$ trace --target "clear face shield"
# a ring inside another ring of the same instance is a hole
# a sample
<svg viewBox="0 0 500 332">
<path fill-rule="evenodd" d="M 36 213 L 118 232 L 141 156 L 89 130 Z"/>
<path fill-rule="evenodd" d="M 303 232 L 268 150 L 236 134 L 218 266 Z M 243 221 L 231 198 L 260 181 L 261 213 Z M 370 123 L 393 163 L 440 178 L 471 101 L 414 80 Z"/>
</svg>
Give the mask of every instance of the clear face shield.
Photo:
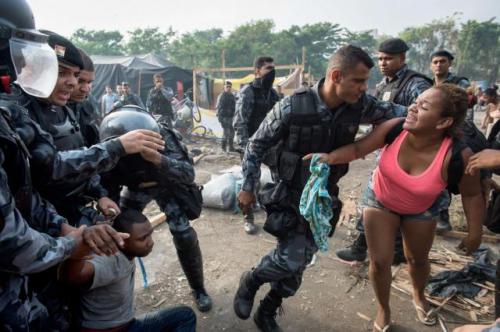
<svg viewBox="0 0 500 332">
<path fill-rule="evenodd" d="M 28 31 L 24 30 L 13 30 L 12 36 L 9 41 L 11 58 L 15 70 L 16 78 L 15 82 L 27 93 L 33 96 L 41 98 L 46 98 L 50 96 L 55 86 L 58 76 L 58 63 L 56 55 L 54 51 L 47 43 L 47 36 L 32 30 Z"/>
</svg>

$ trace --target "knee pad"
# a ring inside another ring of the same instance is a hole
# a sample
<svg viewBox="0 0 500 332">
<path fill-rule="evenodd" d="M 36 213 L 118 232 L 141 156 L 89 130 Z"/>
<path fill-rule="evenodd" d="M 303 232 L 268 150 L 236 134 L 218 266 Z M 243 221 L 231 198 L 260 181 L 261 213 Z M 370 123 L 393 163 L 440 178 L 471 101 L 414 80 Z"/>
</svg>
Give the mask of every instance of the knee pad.
<svg viewBox="0 0 500 332">
<path fill-rule="evenodd" d="M 191 227 L 190 227 L 184 231 L 180 232 L 172 232 L 175 246 L 178 250 L 183 251 L 189 250 L 198 245 L 198 240 L 196 231 Z"/>
</svg>

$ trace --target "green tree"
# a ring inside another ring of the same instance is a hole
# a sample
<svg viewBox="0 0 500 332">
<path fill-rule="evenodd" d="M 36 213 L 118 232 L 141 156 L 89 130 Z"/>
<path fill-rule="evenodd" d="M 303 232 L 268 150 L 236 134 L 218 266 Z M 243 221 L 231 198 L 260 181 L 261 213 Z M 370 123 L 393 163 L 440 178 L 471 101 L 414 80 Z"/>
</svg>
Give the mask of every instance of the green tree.
<svg viewBox="0 0 500 332">
<path fill-rule="evenodd" d="M 167 53 L 170 40 L 175 34 L 175 33 L 170 26 L 168 31 L 164 33 L 160 31 L 158 27 L 148 28 L 143 29 L 139 28 L 128 32 L 129 37 L 128 41 L 125 45 L 125 49 L 127 54 L 132 55 L 149 53 L 154 52 L 166 55 Z"/>
<path fill-rule="evenodd" d="M 304 46 L 306 50 L 306 68 L 310 68 L 312 74 L 316 77 L 324 77 L 329 57 L 341 46 L 345 43 L 347 30 L 334 23 L 326 22 L 317 23 L 300 27 L 298 26 L 292 26 L 288 31 L 294 36 L 296 48 L 296 57 L 301 58 L 297 53 L 301 51 Z"/>
<path fill-rule="evenodd" d="M 123 47 L 120 45 L 123 39 L 123 35 L 118 31 L 92 30 L 87 30 L 80 28 L 74 32 L 70 38 L 73 43 L 78 47 L 82 48 L 86 52 L 91 55 L 123 55 Z"/>
<path fill-rule="evenodd" d="M 266 55 L 274 57 L 276 56 L 272 50 L 274 22 L 271 20 L 260 20 L 258 21 L 254 21 L 238 26 L 235 30 L 230 33 L 223 43 L 225 49 L 226 61 L 226 66 L 233 67 L 252 66 L 255 58 L 259 56 Z"/>
<path fill-rule="evenodd" d="M 377 64 L 377 47 L 380 42 L 375 36 L 375 30 L 368 30 L 366 31 L 355 32 L 347 31 L 346 38 L 346 42 L 353 45 L 360 47 L 368 53 L 372 58 L 375 64 Z M 370 72 L 370 77 L 368 83 L 369 87 L 373 87 L 379 82 L 380 82 L 383 76 L 376 65 Z M 384 35 L 383 39 L 387 39 L 388 37 Z"/>
<path fill-rule="evenodd" d="M 222 37 L 223 29 L 212 29 L 197 31 L 190 33 L 184 33 L 180 38 L 173 40 L 169 48 L 169 57 L 171 61 L 185 68 L 202 67 L 221 67 L 221 53 L 223 46 L 223 39 Z"/>
<path fill-rule="evenodd" d="M 481 22 L 470 20 L 463 24 L 458 39 L 458 46 L 459 52 L 456 60 L 458 73 L 474 80 L 487 80 L 490 84 L 499 81 L 500 49 L 500 24 L 496 22 L 494 18 L 487 21 Z"/>
<path fill-rule="evenodd" d="M 434 20 L 428 24 L 417 27 L 410 27 L 403 30 L 398 36 L 406 41 L 410 48 L 407 54 L 407 62 L 412 69 L 426 74 L 431 76 L 430 67 L 430 54 L 439 49 L 446 49 L 456 54 L 457 48 L 458 30 L 457 26 L 458 12 L 453 15 L 444 19 Z"/>
</svg>

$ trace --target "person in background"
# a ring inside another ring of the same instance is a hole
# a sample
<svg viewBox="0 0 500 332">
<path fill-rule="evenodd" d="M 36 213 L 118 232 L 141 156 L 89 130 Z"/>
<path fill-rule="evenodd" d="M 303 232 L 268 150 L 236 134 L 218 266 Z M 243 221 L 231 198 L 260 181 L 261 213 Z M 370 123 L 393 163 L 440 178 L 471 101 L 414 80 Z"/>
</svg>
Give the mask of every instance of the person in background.
<svg viewBox="0 0 500 332">
<path fill-rule="evenodd" d="M 234 146 L 234 135 L 233 120 L 235 112 L 236 99 L 232 91 L 232 84 L 230 81 L 226 81 L 224 87 L 224 91 L 219 95 L 217 99 L 216 110 L 216 114 L 219 121 L 223 129 L 223 136 L 221 144 L 222 151 L 226 151 L 226 146 L 230 152 L 235 151 Z"/>
<path fill-rule="evenodd" d="M 171 102 L 174 96 L 172 89 L 164 86 L 164 80 L 161 74 L 154 74 L 153 76 L 154 86 L 149 92 L 146 104 L 147 109 L 150 113 L 160 115 L 159 121 L 164 122 L 171 128 L 173 124 L 174 116 L 173 110 Z"/>
<path fill-rule="evenodd" d="M 114 105 L 119 99 L 118 95 L 117 94 L 113 92 L 111 85 L 106 85 L 105 89 L 105 93 L 101 98 L 100 106 L 101 108 L 101 117 L 103 117 L 113 109 Z"/>
<path fill-rule="evenodd" d="M 135 105 L 145 109 L 145 107 L 142 101 L 139 96 L 132 92 L 132 91 L 128 82 L 122 82 L 122 86 L 123 92 L 121 96 L 120 101 L 122 105 Z"/>
</svg>

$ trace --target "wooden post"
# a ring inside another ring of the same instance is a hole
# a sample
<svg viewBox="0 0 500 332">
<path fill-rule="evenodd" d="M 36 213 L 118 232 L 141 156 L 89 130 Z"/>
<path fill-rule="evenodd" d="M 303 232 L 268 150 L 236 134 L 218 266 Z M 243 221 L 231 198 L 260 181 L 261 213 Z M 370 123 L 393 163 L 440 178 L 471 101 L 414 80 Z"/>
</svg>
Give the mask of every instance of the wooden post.
<svg viewBox="0 0 500 332">
<path fill-rule="evenodd" d="M 304 72 L 305 68 L 305 63 L 306 51 L 304 45 L 302 48 L 302 69 Z"/>
<path fill-rule="evenodd" d="M 137 93 L 140 98 L 141 96 L 141 86 L 142 72 L 143 71 L 139 70 L 138 81 L 137 89 L 138 89 Z"/>
<path fill-rule="evenodd" d="M 495 319 L 496 319 L 500 318 L 500 259 L 498 259 L 497 262 L 496 278 L 495 285 Z"/>
<path fill-rule="evenodd" d="M 223 82 L 224 82 L 226 78 L 225 71 L 225 51 L 223 48 L 221 54 L 222 70 L 223 68 L 222 74 Z"/>
<path fill-rule="evenodd" d="M 193 68 L 193 98 L 193 102 L 196 103 L 197 86 L 196 78 L 197 74 L 197 69 L 195 68 Z"/>
</svg>

